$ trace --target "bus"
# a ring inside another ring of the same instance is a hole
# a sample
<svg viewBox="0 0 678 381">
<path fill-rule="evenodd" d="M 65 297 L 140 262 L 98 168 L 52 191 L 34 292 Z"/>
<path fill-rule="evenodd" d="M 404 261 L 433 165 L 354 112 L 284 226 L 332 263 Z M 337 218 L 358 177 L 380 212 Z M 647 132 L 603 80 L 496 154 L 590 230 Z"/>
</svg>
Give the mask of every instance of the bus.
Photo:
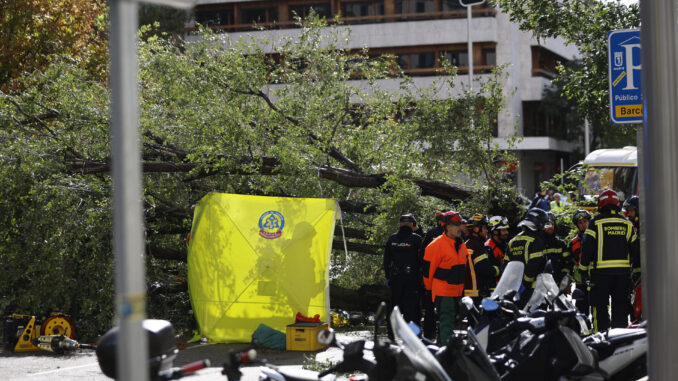
<svg viewBox="0 0 678 381">
<path fill-rule="evenodd" d="M 617 149 L 600 149 L 589 153 L 583 161 L 574 166 L 571 170 L 577 170 L 584 166 L 588 168 L 584 174 L 584 181 L 578 185 L 578 195 L 581 202 L 585 205 L 596 205 L 597 196 L 603 189 L 612 189 L 617 192 L 622 203 L 627 198 L 633 195 L 638 195 L 638 173 L 637 148 L 634 146 L 628 146 Z"/>
</svg>

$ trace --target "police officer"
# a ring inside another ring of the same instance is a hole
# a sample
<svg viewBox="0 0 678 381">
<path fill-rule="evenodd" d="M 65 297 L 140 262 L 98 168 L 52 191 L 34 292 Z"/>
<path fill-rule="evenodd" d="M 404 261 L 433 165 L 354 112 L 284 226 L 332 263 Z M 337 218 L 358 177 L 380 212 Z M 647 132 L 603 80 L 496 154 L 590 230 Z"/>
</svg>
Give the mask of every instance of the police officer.
<svg viewBox="0 0 678 381">
<path fill-rule="evenodd" d="M 632 268 L 639 267 L 639 243 L 632 223 L 620 215 L 620 200 L 615 190 L 604 190 L 600 195 L 598 201 L 599 214 L 591 220 L 585 233 L 582 248 L 582 257 L 580 263 L 580 270 L 587 272 L 590 278 L 590 301 L 595 332 L 603 332 L 610 328 L 619 328 L 627 326 L 629 313 L 628 308 L 628 292 L 630 288 L 630 273 Z M 611 296 L 612 321 L 607 310 L 608 300 Z"/>
<path fill-rule="evenodd" d="M 570 254 L 564 241 L 557 237 L 555 230 L 557 220 L 554 214 L 548 211 L 549 222 L 544 229 L 545 248 L 545 253 L 547 260 L 550 260 L 553 271 L 554 280 L 558 283 L 565 275 L 569 275 L 571 271 L 571 263 Z"/>
<path fill-rule="evenodd" d="M 439 325 L 438 334 L 438 345 L 446 345 L 453 332 L 457 311 L 457 306 L 463 293 L 467 260 L 467 249 L 461 237 L 462 216 L 456 212 L 446 212 L 443 216 L 443 222 L 444 233 L 437 238 L 426 247 L 424 259 L 430 262 L 428 278 L 424 278 L 432 292 L 432 298 L 437 308 Z"/>
<path fill-rule="evenodd" d="M 485 245 L 487 238 L 489 221 L 486 216 L 482 214 L 474 214 L 469 221 L 469 238 L 466 242 L 469 258 L 467 270 L 468 269 L 465 287 L 465 295 L 477 298 L 478 303 L 480 298 L 489 296 L 496 285 L 500 272 L 500 268 L 493 255 Z"/>
<path fill-rule="evenodd" d="M 543 231 L 548 222 L 548 217 L 545 211 L 539 208 L 531 208 L 526 214 L 524 218 L 518 225 L 523 230 L 509 242 L 509 246 L 508 257 L 509 261 L 522 261 L 525 265 L 519 307 L 524 307 L 532 295 L 537 275 L 544 271 L 546 260 L 544 252 L 545 246 L 543 236 Z"/>
<path fill-rule="evenodd" d="M 585 232 L 592 217 L 588 211 L 581 209 L 583 210 L 578 210 L 573 214 L 572 221 L 577 230 L 575 237 L 570 242 L 568 248 L 573 265 L 573 276 L 575 283 L 575 287 L 580 290 L 584 297 L 580 300 L 576 300 L 577 309 L 583 314 L 588 317 L 590 313 L 589 303 L 588 288 L 585 283 L 585 279 L 581 277 L 581 273 L 579 266 L 582 252 L 581 247 Z"/>
<path fill-rule="evenodd" d="M 413 232 L 413 227 L 416 222 L 415 218 L 411 213 L 400 216 L 400 227 L 398 232 L 391 235 L 386 243 L 385 248 L 383 264 L 388 286 L 391 290 L 391 302 L 393 306 L 398 306 L 406 321 L 414 321 L 417 325 L 420 321 L 419 292 L 421 280 L 420 274 L 421 264 L 419 254 L 422 243 L 421 237 Z"/>
<path fill-rule="evenodd" d="M 422 298 L 422 306 L 424 311 L 423 334 L 426 338 L 433 339 L 435 338 L 436 330 L 436 324 L 435 307 L 432 300 L 431 288 L 431 282 L 428 281 L 430 262 L 424 258 L 425 248 L 436 238 L 443 234 L 443 216 L 446 211 L 438 211 L 435 213 L 436 219 L 436 226 L 428 230 L 425 235 L 420 253 L 420 257 L 422 258 L 422 274 L 424 281 L 424 292 Z"/>
<path fill-rule="evenodd" d="M 504 262 L 504 258 L 507 252 L 508 247 L 509 227 L 509 223 L 507 217 L 497 216 L 492 216 L 489 221 L 489 228 L 491 236 L 485 243 L 485 246 L 489 247 L 491 252 L 495 258 L 496 262 L 501 266 Z"/>
</svg>

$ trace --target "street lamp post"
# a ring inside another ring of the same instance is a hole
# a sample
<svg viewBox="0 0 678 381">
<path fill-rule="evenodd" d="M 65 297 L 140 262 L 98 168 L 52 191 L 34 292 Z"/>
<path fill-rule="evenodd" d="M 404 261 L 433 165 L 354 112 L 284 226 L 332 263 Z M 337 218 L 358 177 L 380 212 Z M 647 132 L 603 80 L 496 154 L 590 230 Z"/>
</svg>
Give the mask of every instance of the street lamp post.
<svg viewBox="0 0 678 381">
<path fill-rule="evenodd" d="M 646 248 L 642 271 L 643 293 L 643 315 L 648 317 L 648 375 L 651 380 L 673 380 L 678 372 L 678 343 L 669 332 L 674 332 L 678 321 L 678 303 L 674 292 L 678 284 L 678 258 L 675 245 L 676 231 L 675 217 L 678 213 L 678 202 L 674 199 L 678 185 L 678 131 L 675 127 L 678 123 L 678 71 L 678 24 L 678 13 L 675 2 L 671 0 L 641 0 L 640 5 L 642 57 L 642 80 L 644 121 L 642 161 L 644 172 L 642 179 L 645 186 L 643 195 L 645 205 L 641 215 L 646 216 L 641 233 L 645 235 Z"/>
<path fill-rule="evenodd" d="M 471 34 L 472 6 L 479 5 L 485 2 L 485 0 L 478 0 L 472 1 L 459 0 L 461 6 L 465 7 L 467 11 L 467 35 L 468 43 L 467 41 L 468 59 L 468 79 L 469 91 L 472 91 L 473 85 L 472 86 L 473 70 L 473 50 Z"/>
<path fill-rule="evenodd" d="M 137 46 L 136 42 L 138 25 L 137 0 L 112 0 L 110 4 L 111 29 L 110 34 L 111 68 L 111 112 L 113 199 L 114 207 L 113 218 L 114 250 L 116 265 L 116 308 L 120 328 L 117 349 L 117 379 L 122 380 L 145 381 L 149 378 L 148 363 L 148 348 L 147 337 L 142 325 L 146 312 L 145 267 L 143 254 L 144 236 L 141 155 L 138 122 Z M 190 8 L 196 0 L 172 0 L 168 1 L 152 0 L 146 2 Z"/>
</svg>

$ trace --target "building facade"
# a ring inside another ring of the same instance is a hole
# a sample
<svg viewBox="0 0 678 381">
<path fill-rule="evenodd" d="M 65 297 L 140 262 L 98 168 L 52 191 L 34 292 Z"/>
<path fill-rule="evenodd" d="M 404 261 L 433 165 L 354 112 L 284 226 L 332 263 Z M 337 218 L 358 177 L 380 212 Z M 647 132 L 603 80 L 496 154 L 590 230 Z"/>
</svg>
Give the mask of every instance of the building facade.
<svg viewBox="0 0 678 381">
<path fill-rule="evenodd" d="M 468 82 L 467 11 L 457 0 L 284 0 L 272 1 L 250 0 L 198 0 L 195 10 L 195 22 L 229 34 L 233 40 L 248 35 L 266 34 L 266 38 L 274 40 L 295 35 L 294 15 L 305 16 L 313 9 L 319 15 L 331 19 L 338 15 L 344 24 L 351 28 L 351 39 L 346 48 L 359 50 L 367 47 L 370 54 L 391 54 L 396 56 L 403 71 L 413 77 L 416 86 L 427 86 L 434 81 L 440 58 L 445 58 L 458 67 L 457 84 L 444 97 L 456 97 Z M 481 81 L 495 65 L 507 65 L 507 74 L 504 85 L 507 103 L 505 112 L 500 115 L 495 138 L 500 147 L 507 147 L 507 136 L 516 133 L 523 137 L 515 148 L 520 165 L 515 174 L 516 183 L 526 196 L 530 197 L 540 182 L 569 167 L 583 150 L 583 138 L 565 126 L 567 117 L 543 111 L 544 89 L 551 87 L 551 81 L 555 76 L 557 63 L 574 59 L 578 53 L 577 48 L 565 45 L 561 39 L 538 40 L 529 33 L 520 31 L 517 24 L 511 23 L 507 14 L 483 4 L 472 8 L 471 36 L 473 43 L 473 82 Z M 399 80 L 381 80 L 382 88 L 397 91 Z"/>
</svg>

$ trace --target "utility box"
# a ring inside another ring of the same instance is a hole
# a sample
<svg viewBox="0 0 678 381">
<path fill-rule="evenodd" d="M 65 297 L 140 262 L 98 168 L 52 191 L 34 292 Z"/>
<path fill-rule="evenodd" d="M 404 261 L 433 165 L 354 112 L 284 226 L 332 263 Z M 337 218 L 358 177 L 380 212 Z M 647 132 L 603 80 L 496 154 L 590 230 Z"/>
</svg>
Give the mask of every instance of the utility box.
<svg viewBox="0 0 678 381">
<path fill-rule="evenodd" d="M 286 349 L 289 351 L 316 351 L 324 348 L 327 346 L 320 345 L 317 340 L 317 335 L 319 331 L 330 328 L 328 323 L 305 322 L 301 323 L 297 323 L 286 326 Z"/>
</svg>

